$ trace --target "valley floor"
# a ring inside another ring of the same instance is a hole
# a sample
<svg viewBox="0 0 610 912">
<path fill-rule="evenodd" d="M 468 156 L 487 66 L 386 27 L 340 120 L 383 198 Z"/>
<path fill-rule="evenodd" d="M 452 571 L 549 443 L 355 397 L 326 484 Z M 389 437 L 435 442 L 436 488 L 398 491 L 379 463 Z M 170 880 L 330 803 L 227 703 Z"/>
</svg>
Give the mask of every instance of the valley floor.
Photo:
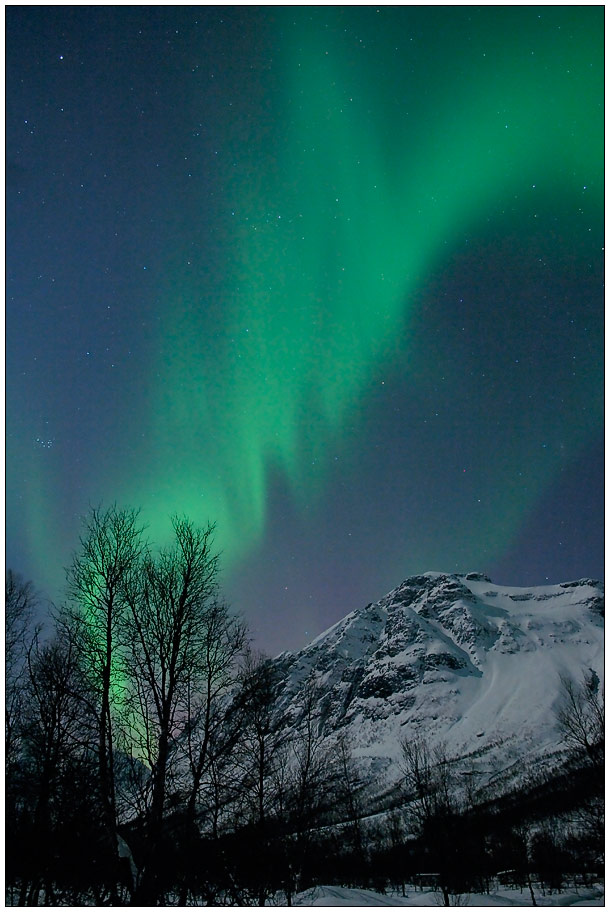
<svg viewBox="0 0 610 912">
<path fill-rule="evenodd" d="M 436 907 L 443 904 L 440 893 L 432 890 L 420 890 L 408 885 L 406 889 L 406 896 L 394 893 L 383 894 L 368 890 L 331 886 L 319 886 L 298 894 L 292 904 L 301 906 L 350 907 L 385 907 L 389 906 Z M 568 906 L 579 906 L 583 907 L 604 906 L 604 885 L 595 884 L 591 886 L 567 889 L 563 892 L 544 895 L 539 888 L 534 887 L 537 906 L 543 907 Z M 491 907 L 523 907 L 532 905 L 529 891 L 516 888 L 501 887 L 492 893 L 465 894 L 458 897 L 452 897 L 452 905 L 466 906 L 470 908 Z"/>
</svg>

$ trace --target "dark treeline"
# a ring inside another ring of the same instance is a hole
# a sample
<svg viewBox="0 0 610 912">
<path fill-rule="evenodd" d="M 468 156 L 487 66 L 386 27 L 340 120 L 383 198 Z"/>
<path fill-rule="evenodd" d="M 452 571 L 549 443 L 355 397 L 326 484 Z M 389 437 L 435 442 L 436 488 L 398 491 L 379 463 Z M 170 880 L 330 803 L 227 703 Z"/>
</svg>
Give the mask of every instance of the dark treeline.
<svg viewBox="0 0 610 912">
<path fill-rule="evenodd" d="M 320 883 L 404 890 L 407 883 L 436 888 L 447 906 L 457 894 L 489 887 L 499 870 L 533 898 L 532 878 L 556 890 L 568 870 L 584 877 L 595 875 L 603 853 L 603 712 L 599 682 L 591 674 L 579 683 L 565 680 L 558 722 L 571 749 L 571 768 L 532 786 L 527 794 L 493 801 L 465 787 L 457 761 L 416 738 L 402 742 L 400 799 L 372 822 L 366 784 L 345 735 L 324 733 L 319 714 L 321 690 L 314 676 L 303 681 L 300 699 L 287 719 L 278 709 L 275 664 L 251 651 L 245 626 L 221 599 L 212 525 L 199 529 L 185 519 L 174 519 L 172 545 L 154 551 L 147 542 L 136 511 L 114 508 L 90 511 L 79 547 L 67 571 L 67 601 L 54 612 L 52 632 L 36 626 L 36 598 L 33 587 L 8 570 L 6 578 L 6 902 L 15 905 L 261 905 L 278 899 L 290 906 L 294 893 Z"/>
<path fill-rule="evenodd" d="M 35 596 L 31 586 L 9 571 L 6 580 L 7 665 L 6 752 L 7 806 L 7 879 L 11 901 L 20 905 L 79 903 L 149 905 L 191 902 L 261 904 L 280 887 L 289 898 L 302 881 L 312 847 L 312 832 L 333 814 L 354 814 L 353 769 L 346 744 L 324 747 L 317 716 L 319 694 L 314 680 L 303 681 L 301 706 L 287 739 L 275 706 L 276 681 L 272 662 L 251 652 L 245 627 L 223 602 L 218 587 L 218 557 L 213 548 L 213 527 L 198 528 L 185 519 L 174 519 L 172 545 L 155 551 L 147 544 L 136 511 L 115 508 L 90 512 L 78 549 L 67 571 L 67 600 L 54 614 L 52 633 L 34 627 Z"/>
</svg>

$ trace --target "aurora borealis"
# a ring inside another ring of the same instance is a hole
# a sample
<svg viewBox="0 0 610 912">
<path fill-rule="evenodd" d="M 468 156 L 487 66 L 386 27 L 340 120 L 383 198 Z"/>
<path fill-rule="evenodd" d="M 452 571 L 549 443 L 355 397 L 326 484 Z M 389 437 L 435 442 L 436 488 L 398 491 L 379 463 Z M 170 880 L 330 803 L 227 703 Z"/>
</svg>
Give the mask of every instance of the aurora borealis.
<svg viewBox="0 0 610 912">
<path fill-rule="evenodd" d="M 379 597 L 411 573 L 478 569 L 514 586 L 603 574 L 603 7 L 556 7 L 8 7 L 7 23 L 7 560 L 54 600 L 60 600 L 64 569 L 78 540 L 80 515 L 99 502 L 141 507 L 151 538 L 162 541 L 174 512 L 217 523 L 226 595 L 250 623 L 260 649 L 296 648 L 353 608 Z"/>
</svg>

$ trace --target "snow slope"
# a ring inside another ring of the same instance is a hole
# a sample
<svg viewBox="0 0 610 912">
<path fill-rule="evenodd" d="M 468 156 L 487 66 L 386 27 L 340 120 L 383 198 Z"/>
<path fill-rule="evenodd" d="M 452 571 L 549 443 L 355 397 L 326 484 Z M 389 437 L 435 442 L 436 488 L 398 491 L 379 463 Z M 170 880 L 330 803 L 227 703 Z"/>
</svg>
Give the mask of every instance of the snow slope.
<svg viewBox="0 0 610 912">
<path fill-rule="evenodd" d="M 449 755 L 465 758 L 473 782 L 505 784 L 520 776 L 526 760 L 537 765 L 551 763 L 564 749 L 554 716 L 560 697 L 562 675 L 579 681 L 592 670 L 603 681 L 603 584 L 588 579 L 529 589 L 498 586 L 482 575 L 429 573 L 408 579 L 379 601 L 349 614 L 298 653 L 283 653 L 274 660 L 279 678 L 278 709 L 288 727 L 298 725 L 303 713 L 303 685 L 318 687 L 320 732 L 329 739 L 339 732 L 347 732 L 355 755 L 378 781 L 390 786 L 397 777 L 401 739 L 423 734 L 431 744 L 443 742 Z"/>
<path fill-rule="evenodd" d="M 435 907 L 439 906 L 439 894 L 431 890 L 416 891 L 411 887 L 407 888 L 405 897 L 399 894 L 381 894 L 370 890 L 354 889 L 337 886 L 318 886 L 297 895 L 294 899 L 294 905 L 300 906 L 347 907 L 374 907 L 378 908 L 390 906 Z M 600 883 L 591 886 L 567 889 L 560 893 L 544 894 L 538 884 L 534 888 L 537 906 L 547 907 L 556 906 L 604 906 L 604 888 Z M 466 894 L 462 899 L 462 904 L 473 908 L 488 907 L 520 907 L 532 905 L 528 892 L 517 889 L 501 888 L 490 893 Z"/>
</svg>

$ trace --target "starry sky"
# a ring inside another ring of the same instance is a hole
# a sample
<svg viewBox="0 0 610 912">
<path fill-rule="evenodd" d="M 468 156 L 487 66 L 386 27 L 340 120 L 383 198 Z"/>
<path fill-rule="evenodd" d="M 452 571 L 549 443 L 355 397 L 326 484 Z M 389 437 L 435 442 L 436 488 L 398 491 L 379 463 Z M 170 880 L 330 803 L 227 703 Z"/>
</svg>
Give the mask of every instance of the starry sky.
<svg viewBox="0 0 610 912">
<path fill-rule="evenodd" d="M 6 165 L 6 562 L 57 604 L 63 597 L 64 574 L 89 505 L 139 506 L 151 541 L 165 543 L 173 513 L 216 522 L 225 597 L 250 623 L 256 646 L 270 653 L 299 647 L 354 608 L 379 598 L 412 573 L 480 570 L 506 585 L 532 585 L 590 576 L 603 579 L 603 228 L 603 7 L 197 7 L 193 6 L 19 7 L 7 7 Z"/>
</svg>

